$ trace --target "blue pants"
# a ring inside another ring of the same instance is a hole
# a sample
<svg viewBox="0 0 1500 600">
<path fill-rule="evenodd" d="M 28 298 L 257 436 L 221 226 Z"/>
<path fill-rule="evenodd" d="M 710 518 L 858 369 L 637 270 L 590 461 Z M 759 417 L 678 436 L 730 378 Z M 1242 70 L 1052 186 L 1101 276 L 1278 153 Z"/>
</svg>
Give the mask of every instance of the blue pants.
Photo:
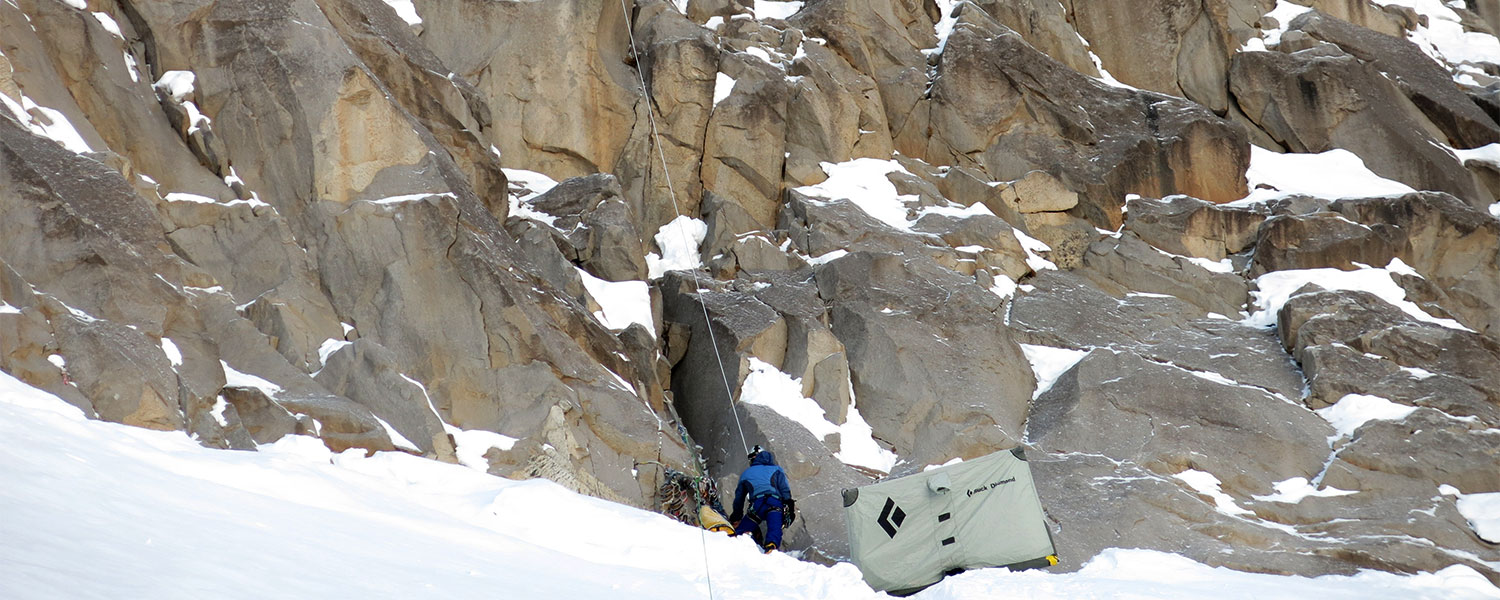
<svg viewBox="0 0 1500 600">
<path fill-rule="evenodd" d="M 765 523 L 764 545 L 774 544 L 776 548 L 780 548 L 782 544 L 783 524 L 783 505 L 780 498 L 773 496 L 761 496 L 753 500 L 747 515 L 736 525 L 734 535 L 740 535 L 749 532 L 758 534 L 760 523 Z M 756 540 L 760 541 L 760 536 L 756 535 Z"/>
</svg>

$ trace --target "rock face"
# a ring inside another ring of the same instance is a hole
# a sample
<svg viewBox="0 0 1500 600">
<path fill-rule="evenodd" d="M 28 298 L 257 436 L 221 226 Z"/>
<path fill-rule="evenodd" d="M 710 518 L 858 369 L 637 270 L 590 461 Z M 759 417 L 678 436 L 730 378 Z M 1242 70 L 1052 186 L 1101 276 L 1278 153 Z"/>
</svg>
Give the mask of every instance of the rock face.
<svg viewBox="0 0 1500 600">
<path fill-rule="evenodd" d="M 1245 195 L 1240 176 L 1248 162 L 1244 132 L 1198 105 L 1161 95 L 1111 87 L 1072 70 L 1035 50 L 1018 34 L 974 11 L 966 11 L 950 36 L 937 68 L 929 113 L 931 136 L 923 157 L 930 162 L 978 167 L 994 180 L 1015 180 L 1034 170 L 1046 171 L 1080 194 L 1079 204 L 1069 211 L 1101 227 L 1119 228 L 1121 199 L 1128 193 L 1155 196 L 1183 193 L 1216 202 L 1230 201 Z M 1228 174 L 1209 178 L 1208 173 Z"/>
<path fill-rule="evenodd" d="M 1237 54 L 1230 67 L 1229 84 L 1240 108 L 1254 124 L 1291 152 L 1321 152 L 1335 148 L 1347 149 L 1360 156 L 1371 171 L 1422 190 L 1443 190 L 1478 206 L 1495 201 L 1465 170 L 1455 167 L 1456 158 L 1437 144 L 1449 140 L 1434 120 L 1452 131 L 1465 130 L 1458 143 L 1487 139 L 1494 120 L 1473 110 L 1473 102 L 1462 96 L 1438 92 L 1444 86 L 1424 85 L 1420 82 L 1432 80 L 1438 67 L 1398 40 L 1384 41 L 1380 35 L 1347 25 L 1329 26 L 1324 16 L 1304 16 L 1297 21 L 1317 34 L 1340 42 L 1293 52 L 1251 52 Z"/>
<path fill-rule="evenodd" d="M 728 494 L 754 443 L 777 452 L 804 513 L 787 546 L 823 563 L 848 556 L 839 490 L 1025 445 L 1067 570 L 1109 547 L 1152 547 L 1231 569 L 1316 575 L 1370 568 L 1407 572 L 1465 563 L 1500 583 L 1500 552 L 1477 538 L 1439 485 L 1476 493 L 1500 491 L 1500 274 L 1498 57 L 1469 56 L 1429 43 L 1436 10 L 1345 0 L 1296 1 L 1310 12 L 1266 0 L 1175 2 L 816 0 L 774 19 L 749 0 L 419 1 L 415 26 L 378 0 L 173 1 L 0 2 L 0 369 L 101 419 L 185 434 L 210 447 L 248 451 L 291 435 L 315 436 L 334 451 L 405 452 L 513 478 L 543 477 L 593 496 L 655 509 L 663 469 L 707 474 Z M 1252 163 L 1251 142 L 1273 152 L 1352 151 L 1370 171 L 1420 191 L 1372 198 L 1340 174 L 1315 173 L 1284 194 L 1291 171 Z M 1348 400 L 1390 402 L 1403 416 L 1339 430 L 1317 411 Z M 1490 1 L 1449 6 L 1478 48 L 1487 48 L 1499 9 Z M 1324 493 L 1295 502 L 1281 492 L 1301 482 Z"/>
</svg>

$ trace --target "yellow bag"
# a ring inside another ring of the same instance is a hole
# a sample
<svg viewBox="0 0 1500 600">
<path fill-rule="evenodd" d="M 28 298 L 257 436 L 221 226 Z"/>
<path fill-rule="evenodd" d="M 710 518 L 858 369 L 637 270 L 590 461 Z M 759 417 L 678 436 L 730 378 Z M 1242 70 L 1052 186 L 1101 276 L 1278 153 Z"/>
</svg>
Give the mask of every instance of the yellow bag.
<svg viewBox="0 0 1500 600">
<path fill-rule="evenodd" d="M 734 527 L 720 513 L 705 505 L 700 507 L 699 514 L 699 522 L 702 527 L 709 530 L 729 534 L 734 533 Z"/>
</svg>

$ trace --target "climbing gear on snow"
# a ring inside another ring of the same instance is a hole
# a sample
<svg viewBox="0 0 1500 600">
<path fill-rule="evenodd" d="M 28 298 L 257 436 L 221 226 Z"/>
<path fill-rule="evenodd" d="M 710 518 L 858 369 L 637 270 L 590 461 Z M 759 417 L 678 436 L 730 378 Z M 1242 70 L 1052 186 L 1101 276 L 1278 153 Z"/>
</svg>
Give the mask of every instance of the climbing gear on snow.
<svg viewBox="0 0 1500 600">
<path fill-rule="evenodd" d="M 661 512 L 681 522 L 711 529 L 704 521 L 703 509 L 707 509 L 721 516 L 723 511 L 719 503 L 719 494 L 716 482 L 711 478 L 699 476 L 692 476 L 662 465 L 663 477 L 658 490 L 658 498 L 661 508 Z"/>
</svg>

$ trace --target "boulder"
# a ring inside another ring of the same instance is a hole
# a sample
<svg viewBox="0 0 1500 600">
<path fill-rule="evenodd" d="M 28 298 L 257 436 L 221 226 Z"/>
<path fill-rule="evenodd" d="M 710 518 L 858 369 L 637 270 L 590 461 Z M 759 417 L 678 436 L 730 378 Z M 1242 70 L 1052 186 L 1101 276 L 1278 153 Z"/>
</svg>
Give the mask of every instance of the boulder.
<svg viewBox="0 0 1500 600">
<path fill-rule="evenodd" d="M 837 251 L 891 253 L 923 247 L 939 241 L 935 236 L 898 230 L 874 218 L 853 202 L 846 199 L 831 200 L 808 196 L 794 189 L 788 191 L 786 201 L 780 208 L 777 228 L 787 231 L 793 247 L 811 258 L 823 257 Z"/>
<path fill-rule="evenodd" d="M 1071 15 L 1079 36 L 1087 40 L 1088 48 L 1097 55 L 1107 71 L 1122 82 L 1141 88 L 1186 98 L 1200 104 L 1221 115 L 1227 111 L 1230 103 L 1225 84 L 1229 58 L 1243 41 L 1231 31 L 1230 4 L 1265 4 L 1260 2 L 1233 2 L 1220 0 L 1207 2 L 1148 1 L 1129 4 L 1070 2 Z M 1246 29 L 1245 24 L 1236 22 L 1238 30 Z"/>
<path fill-rule="evenodd" d="M 1024 214 L 1054 211 L 1066 211 L 1078 205 L 1078 194 L 1069 189 L 1061 182 L 1044 171 L 1031 171 L 1021 178 L 1006 185 L 1002 192 L 1002 197 L 1013 204 L 1017 211 Z"/>
<path fill-rule="evenodd" d="M 214 204 L 195 202 L 170 202 L 157 206 L 168 228 L 166 237 L 174 253 L 208 272 L 233 297 L 243 299 L 246 314 L 288 360 L 310 372 L 318 367 L 317 351 L 324 339 L 343 337 L 340 321 L 318 284 L 314 266 L 307 252 L 298 245 L 286 222 L 269 206 L 246 203 Z"/>
<path fill-rule="evenodd" d="M 444 148 L 467 185 L 475 190 L 490 211 L 503 220 L 508 209 L 504 201 L 507 179 L 500 169 L 499 155 L 490 151 L 492 140 L 505 138 L 491 130 L 498 124 L 484 94 L 466 78 L 456 77 L 424 40 L 385 3 L 377 0 L 337 0 L 318 3 L 319 7 L 345 44 L 378 79 L 384 92 Z M 422 12 L 424 16 L 441 9 L 424 6 Z M 420 29 L 432 28 L 432 19 L 426 18 Z"/>
<path fill-rule="evenodd" d="M 970 167 L 955 166 L 947 169 L 935 183 L 942 195 L 952 201 L 965 206 L 972 206 L 976 203 L 982 204 L 993 213 L 1014 227 L 1020 228 L 1025 232 L 1025 221 L 1015 204 L 1005 191 L 1006 187 L 989 181 L 986 175 Z"/>
<path fill-rule="evenodd" d="M 822 162 L 839 163 L 862 157 L 885 159 L 892 155 L 892 135 L 879 89 L 874 79 L 858 71 L 832 49 L 811 40 L 802 40 L 799 47 L 800 56 L 788 67 L 787 76 L 796 78 L 787 107 L 785 177 L 790 185 L 814 185 L 827 178 L 820 166 Z"/>
<path fill-rule="evenodd" d="M 211 124 L 199 123 L 203 133 L 191 137 L 186 133 L 192 124 L 175 129 L 151 85 L 163 74 L 121 38 L 107 31 L 95 16 L 65 4 L 50 2 L 33 2 L 23 17 L 6 16 L 0 20 L 21 25 L 19 30 L 5 33 L 5 37 L 20 41 L 33 61 L 39 58 L 51 62 L 34 71 L 20 73 L 16 80 L 27 90 L 37 89 L 44 106 L 60 106 L 36 78 L 51 77 L 50 85 L 61 85 L 70 98 L 62 106 L 72 124 L 85 126 L 102 143 L 89 145 L 96 150 L 108 149 L 126 159 L 131 165 L 124 174 L 143 173 L 155 180 L 164 192 L 186 192 L 226 201 L 237 197 L 222 179 L 230 173 L 204 152 Z M 112 19 L 126 28 L 121 34 L 140 35 L 121 11 L 115 10 Z M 69 110 L 76 101 L 77 114 Z M 15 7 L 6 7 L 6 11 L 20 11 Z"/>
<path fill-rule="evenodd" d="M 1100 230 L 1088 221 L 1068 213 L 1060 212 L 1039 212 L 1023 214 L 1023 219 L 1030 234 L 1049 248 L 1046 257 L 1061 269 L 1074 269 L 1081 265 L 1090 245 L 1100 238 Z"/>
<path fill-rule="evenodd" d="M 279 395 L 274 401 L 289 412 L 306 418 L 299 432 L 311 434 L 321 439 L 326 447 L 335 452 L 341 452 L 353 448 L 365 449 L 368 455 L 376 452 L 397 450 L 383 426 L 375 415 L 360 405 L 344 397 L 325 395 Z"/>
<path fill-rule="evenodd" d="M 1419 25 L 1414 15 L 1399 10 L 1406 7 L 1399 5 L 1378 5 L 1360 0 L 1302 0 L 1296 4 L 1310 7 L 1318 12 L 1336 19 L 1395 38 L 1404 38 L 1408 30 L 1413 29 Z M 1278 23 L 1279 26 L 1289 26 L 1291 23 Z"/>
<path fill-rule="evenodd" d="M 1118 298 L 1102 290 L 1083 275 L 1076 272 L 1045 270 L 1026 282 L 1032 287 L 1016 295 L 1011 304 L 1006 325 L 1015 330 L 1022 343 L 1069 348 L 1107 347 L 1120 342 L 1145 339 L 1157 331 L 1181 327 L 1191 321 L 1206 317 L 1208 311 L 1176 297 L 1161 295 L 1137 295 Z"/>
<path fill-rule="evenodd" d="M 71 358 L 66 367 L 67 375 L 90 400 L 101 419 L 118 423 L 167 431 L 184 429 L 185 423 L 177 381 L 170 363 L 159 345 L 138 330 L 115 322 L 99 320 L 73 314 L 55 300 L 47 309 L 54 328 L 58 354 Z"/>
<path fill-rule="evenodd" d="M 1249 276 L 1255 277 L 1268 272 L 1281 270 L 1323 268 L 1329 267 L 1350 270 L 1357 268 L 1355 263 L 1371 266 L 1385 266 L 1395 257 L 1399 242 L 1388 226 L 1379 223 L 1373 227 L 1354 222 L 1336 213 L 1321 212 L 1302 215 L 1284 215 L 1271 217 L 1262 224 L 1253 255 Z"/>
<path fill-rule="evenodd" d="M 0 304 L 4 305 L 0 310 L 0 369 L 26 383 L 55 395 L 79 409 L 86 415 L 97 416 L 92 404 L 72 383 L 66 371 L 66 359 L 56 354 L 58 347 L 51 324 L 41 304 L 46 300 L 34 292 L 32 286 L 0 259 Z M 63 360 L 61 366 L 52 361 Z"/>
<path fill-rule="evenodd" d="M 913 150 L 925 145 L 926 120 L 920 108 L 928 81 L 927 58 L 922 51 L 936 46 L 934 22 L 918 0 L 825 0 L 807 5 L 788 20 L 789 24 L 802 30 L 809 36 L 826 40 L 829 49 L 838 54 L 856 70 L 875 81 L 888 130 L 895 136 L 897 150 L 912 156 L 922 156 Z"/>
<path fill-rule="evenodd" d="M 251 437 L 254 443 L 259 444 L 273 443 L 285 436 L 294 434 L 317 435 L 310 422 L 303 424 L 296 415 L 257 388 L 231 386 L 221 390 L 220 395 L 233 411 L 233 418 Z"/>
<path fill-rule="evenodd" d="M 1014 280 L 1018 280 L 1032 272 L 1027 262 L 1028 256 L 1015 234 L 1014 228 L 1002 219 L 993 215 L 983 214 L 959 217 L 938 213 L 929 213 L 917 220 L 913 227 L 916 231 L 937 236 L 947 245 L 962 252 L 973 252 L 980 268 L 991 269 Z"/>
<path fill-rule="evenodd" d="M 1267 216 L 1255 210 L 1220 206 L 1187 196 L 1177 195 L 1161 199 L 1137 198 L 1129 202 L 1124 227 L 1142 240 L 1169 253 L 1218 261 L 1230 255 L 1244 251 L 1256 243 L 1259 227 Z"/>
<path fill-rule="evenodd" d="M 1014 31 L 1021 33 L 1033 47 L 1080 73 L 1091 76 L 1098 76 L 1098 71 L 1090 53 L 1091 45 L 1078 34 L 1069 18 L 1068 8 L 1060 2 L 1056 3 L 1036 0 L 1024 0 L 1020 2 L 1004 2 L 1000 0 L 970 0 L 972 4 L 984 10 L 1002 24 Z M 938 6 L 935 2 L 927 1 L 929 15 L 935 15 Z M 955 12 L 965 10 L 964 6 L 956 6 Z"/>
<path fill-rule="evenodd" d="M 637 2 L 634 19 L 635 36 L 641 52 L 634 60 L 649 87 L 660 137 L 647 137 L 649 127 L 637 127 L 624 154 L 633 159 L 619 161 L 612 167 L 619 175 L 639 230 L 648 235 L 681 214 L 696 216 L 700 214 L 699 201 L 704 192 L 701 176 L 705 154 L 705 135 L 714 106 L 713 101 L 721 59 L 718 40 L 713 33 L 689 20 L 667 1 Z M 637 104 L 637 124 L 649 124 L 646 102 Z M 675 188 L 675 198 L 668 193 Z"/>
<path fill-rule="evenodd" d="M 1132 234 L 1127 233 L 1115 238 L 1105 238 L 1089 246 L 1080 272 L 1105 288 L 1114 287 L 1121 290 L 1120 295 L 1132 292 L 1163 294 L 1183 299 L 1211 313 L 1222 315 L 1238 315 L 1246 306 L 1248 299 L 1248 286 L 1245 279 L 1234 273 L 1211 271 L 1187 258 L 1170 256 L 1153 248 Z"/>
<path fill-rule="evenodd" d="M 1328 454 L 1326 438 L 1333 430 L 1314 413 L 1257 388 L 1223 384 L 1177 366 L 1150 362 L 1130 352 L 1096 348 L 1036 399 L 1027 424 L 1027 439 L 1038 448 L 1052 454 L 1093 454 L 1132 464 L 1166 477 L 1191 469 L 1210 473 L 1219 479 L 1225 492 L 1238 497 L 1271 493 L 1274 482 L 1298 476 L 1310 479 L 1318 474 Z M 1209 454 L 1195 449 L 1219 449 Z"/>
<path fill-rule="evenodd" d="M 1324 291 L 1309 287 L 1291 297 L 1278 315 L 1278 332 L 1285 346 L 1309 369 L 1320 393 L 1309 401 L 1320 405 L 1334 402 L 1343 397 L 1331 395 L 1336 392 L 1370 394 L 1421 406 L 1430 406 L 1459 417 L 1474 417 L 1485 423 L 1500 423 L 1500 409 L 1495 405 L 1500 393 L 1500 346 L 1488 337 L 1468 331 L 1418 321 L 1375 296 L 1366 292 Z"/>
</svg>

